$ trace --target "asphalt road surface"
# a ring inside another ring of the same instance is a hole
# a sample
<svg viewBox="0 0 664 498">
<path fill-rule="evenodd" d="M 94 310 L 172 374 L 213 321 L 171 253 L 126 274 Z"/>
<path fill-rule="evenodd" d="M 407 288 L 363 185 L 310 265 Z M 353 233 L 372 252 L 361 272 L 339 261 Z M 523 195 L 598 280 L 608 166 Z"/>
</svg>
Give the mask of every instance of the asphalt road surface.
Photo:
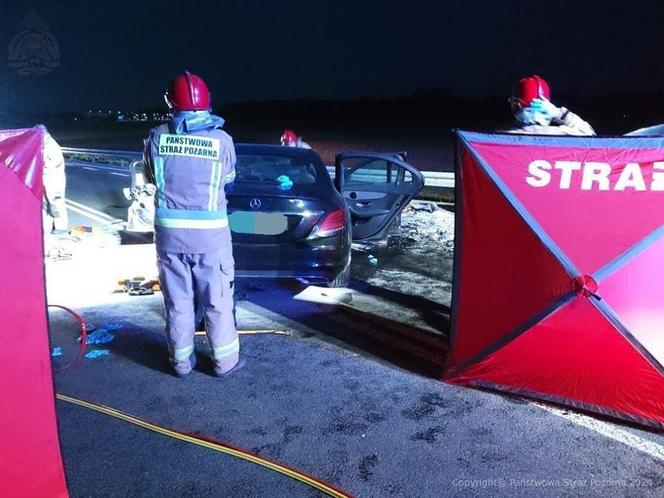
<svg viewBox="0 0 664 498">
<path fill-rule="evenodd" d="M 312 474 L 359 497 L 524 496 L 664 496 L 664 437 L 657 433 L 509 396 L 451 386 L 437 380 L 444 360 L 450 303 L 432 299 L 423 280 L 421 292 L 400 293 L 382 279 L 367 279 L 362 252 L 354 253 L 359 272 L 351 287 L 353 302 L 342 304 L 317 303 L 303 285 L 286 281 L 239 281 L 237 292 L 239 329 L 282 332 L 242 334 L 242 349 L 248 365 L 223 382 L 210 376 L 204 336 L 196 338 L 200 366 L 186 379 L 177 379 L 169 373 L 164 339 L 161 295 L 131 297 L 116 293 L 90 303 L 94 275 L 78 273 L 76 260 L 51 263 L 49 289 L 79 281 L 80 301 L 75 294 L 60 293 L 95 326 L 113 325 L 114 341 L 87 349 L 109 349 L 109 356 L 85 360 L 56 375 L 56 392 L 107 405 L 159 424 L 229 443 Z M 180 442 L 59 400 L 57 406 L 63 455 L 71 496 L 257 496 L 320 497 L 319 492 L 272 471 L 206 449 Z M 94 225 L 111 234 L 127 205 L 120 188 L 130 185 L 126 169 L 74 162 L 67 167 L 71 224 Z M 75 324 L 62 312 L 51 312 L 51 344 L 62 348 L 63 356 L 53 359 L 57 368 L 71 359 L 77 350 Z M 379 270 L 418 273 L 402 257 L 379 258 Z M 450 270 L 443 261 L 440 279 L 451 278 Z M 380 268 L 394 263 L 399 268 Z"/>
</svg>

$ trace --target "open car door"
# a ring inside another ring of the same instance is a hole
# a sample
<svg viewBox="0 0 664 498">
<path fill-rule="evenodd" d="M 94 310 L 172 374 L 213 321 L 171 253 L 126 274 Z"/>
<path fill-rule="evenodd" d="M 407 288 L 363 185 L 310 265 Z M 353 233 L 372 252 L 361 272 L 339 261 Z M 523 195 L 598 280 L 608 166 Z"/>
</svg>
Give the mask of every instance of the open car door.
<svg viewBox="0 0 664 498">
<path fill-rule="evenodd" d="M 352 236 L 355 241 L 384 238 L 404 208 L 420 191 L 424 185 L 423 175 L 413 166 L 405 162 L 400 154 L 368 153 L 344 153 L 336 156 L 335 169 L 335 186 L 345 199 L 349 207 L 352 219 Z"/>
</svg>

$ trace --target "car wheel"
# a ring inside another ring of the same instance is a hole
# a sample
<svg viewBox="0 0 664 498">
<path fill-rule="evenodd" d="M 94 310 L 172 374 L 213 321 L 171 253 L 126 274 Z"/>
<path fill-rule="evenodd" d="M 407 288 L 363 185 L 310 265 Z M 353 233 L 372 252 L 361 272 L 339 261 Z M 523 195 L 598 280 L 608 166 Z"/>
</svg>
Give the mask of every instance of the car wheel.
<svg viewBox="0 0 664 498">
<path fill-rule="evenodd" d="M 349 264 L 335 279 L 328 283 L 328 287 L 337 288 L 347 287 L 349 285 L 351 278 L 351 265 Z"/>
</svg>

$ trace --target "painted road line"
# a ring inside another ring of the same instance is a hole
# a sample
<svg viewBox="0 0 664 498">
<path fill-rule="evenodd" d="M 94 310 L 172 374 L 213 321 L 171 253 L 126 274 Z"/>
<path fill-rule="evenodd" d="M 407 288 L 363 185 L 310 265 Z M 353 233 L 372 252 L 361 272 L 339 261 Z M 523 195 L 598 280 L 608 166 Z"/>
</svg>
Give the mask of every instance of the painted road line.
<svg viewBox="0 0 664 498">
<path fill-rule="evenodd" d="M 74 206 L 67 204 L 68 209 L 85 217 L 90 219 L 102 225 L 110 225 L 108 220 L 100 218 L 86 211 L 80 209 Z"/>
<path fill-rule="evenodd" d="M 112 217 L 102 212 L 80 203 L 68 199 L 65 201 L 68 208 L 77 213 L 87 217 L 95 221 L 104 225 L 116 225 L 125 222 L 121 219 Z"/>
<path fill-rule="evenodd" d="M 123 166 L 119 166 L 101 165 L 96 163 L 92 163 L 80 161 L 67 161 L 66 166 L 86 169 L 101 170 L 113 171 L 120 172 L 124 172 L 128 174 L 128 168 Z"/>
<path fill-rule="evenodd" d="M 107 214 L 103 212 L 97 210 L 87 205 L 74 201 L 71 199 L 66 199 L 66 203 L 67 203 L 82 210 L 85 210 L 101 218 L 105 218 L 107 221 L 112 222 L 122 221 Z"/>
<path fill-rule="evenodd" d="M 125 170 L 127 169 L 106 167 L 94 165 L 70 165 L 69 167 L 84 169 L 89 171 L 100 172 L 100 171 L 112 173 L 121 173 L 127 176 L 131 174 Z"/>
<path fill-rule="evenodd" d="M 550 406 L 538 403 L 532 403 L 536 406 L 555 415 L 565 419 L 576 425 L 589 429 L 609 438 L 628 446 L 642 453 L 646 454 L 659 461 L 664 462 L 664 445 L 650 441 L 617 426 L 579 413 L 569 412 Z"/>
</svg>

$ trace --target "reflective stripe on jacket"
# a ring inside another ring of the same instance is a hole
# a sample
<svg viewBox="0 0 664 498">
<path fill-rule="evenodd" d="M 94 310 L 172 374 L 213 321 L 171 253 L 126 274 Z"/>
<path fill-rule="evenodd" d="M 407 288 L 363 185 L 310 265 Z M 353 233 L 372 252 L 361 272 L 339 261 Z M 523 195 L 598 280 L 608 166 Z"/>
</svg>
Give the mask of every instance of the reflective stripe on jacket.
<svg viewBox="0 0 664 498">
<path fill-rule="evenodd" d="M 224 185 L 234 179 L 235 153 L 232 138 L 222 130 L 215 128 L 203 129 L 188 133 L 171 133 L 167 124 L 153 128 L 146 143 L 145 154 L 147 176 L 156 185 L 155 206 L 155 240 L 158 250 L 179 253 L 203 253 L 221 249 L 228 239 L 221 234 L 229 230 Z"/>
</svg>

